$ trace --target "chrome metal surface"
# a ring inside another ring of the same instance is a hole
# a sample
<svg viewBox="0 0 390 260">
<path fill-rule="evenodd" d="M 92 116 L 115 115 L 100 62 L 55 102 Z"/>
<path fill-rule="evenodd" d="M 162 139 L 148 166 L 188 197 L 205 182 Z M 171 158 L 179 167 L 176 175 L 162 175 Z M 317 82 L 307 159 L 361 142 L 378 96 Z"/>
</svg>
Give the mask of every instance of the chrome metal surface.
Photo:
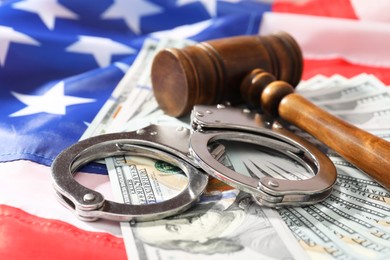
<svg viewBox="0 0 390 260">
<path fill-rule="evenodd" d="M 293 206 L 311 204 L 324 200 L 329 195 L 336 180 L 337 174 L 335 167 L 328 157 L 318 150 L 314 145 L 283 128 L 281 124 L 254 112 L 228 107 L 195 106 L 192 113 L 193 131 L 190 140 L 190 153 L 202 169 L 214 177 L 238 189 L 251 193 L 259 204 L 270 207 L 276 207 L 289 205 Z M 220 140 L 228 140 L 254 144 L 271 149 L 287 156 L 296 161 L 313 173 L 313 177 L 305 180 L 288 180 L 265 177 L 258 179 L 249 177 L 236 172 L 217 161 L 207 148 L 210 144 Z"/>
<path fill-rule="evenodd" d="M 100 218 L 118 221 L 144 221 L 162 218 L 182 212 L 196 202 L 205 189 L 209 177 L 193 166 L 187 155 L 189 131 L 187 129 L 178 131 L 173 127 L 150 126 L 140 131 L 125 133 L 111 134 L 94 137 L 81 141 L 65 150 L 57 157 L 52 166 L 52 177 L 57 196 L 62 204 L 73 211 L 81 220 L 92 221 Z M 165 161 L 181 168 L 188 178 L 188 186 L 175 197 L 160 203 L 145 205 L 131 205 L 118 203 L 104 199 L 103 195 L 82 185 L 75 181 L 73 176 L 80 167 L 95 160 L 118 155 L 138 155 Z"/>
<path fill-rule="evenodd" d="M 133 132 L 102 135 L 83 140 L 65 150 L 57 157 L 52 166 L 52 178 L 58 199 L 68 208 L 74 211 L 79 218 L 86 221 L 93 221 L 101 218 L 119 221 L 145 221 L 162 218 L 180 213 L 193 205 L 204 191 L 208 181 L 208 175 L 204 174 L 200 169 L 214 177 L 238 189 L 250 193 L 260 205 L 271 207 L 312 204 L 323 200 L 329 195 L 336 180 L 336 170 L 332 162 L 312 144 L 288 131 L 280 124 L 271 119 L 245 109 L 234 108 L 227 106 L 195 106 L 192 113 L 192 130 L 174 127 L 153 125 Z M 181 168 L 188 177 L 188 186 L 175 197 L 160 203 L 145 205 L 133 205 L 116 203 L 105 199 L 103 195 L 80 184 L 74 179 L 74 175 L 80 167 L 95 160 L 119 155 L 135 155 L 148 157 L 165 161 Z M 292 180 L 276 179 L 271 177 L 253 178 L 245 176 L 230 169 L 218 161 L 224 153 L 224 146 L 217 146 L 210 151 L 209 146 L 219 140 L 231 140 L 239 142 L 255 144 L 278 152 L 296 161 L 312 173 L 314 177 L 303 180 Z"/>
</svg>

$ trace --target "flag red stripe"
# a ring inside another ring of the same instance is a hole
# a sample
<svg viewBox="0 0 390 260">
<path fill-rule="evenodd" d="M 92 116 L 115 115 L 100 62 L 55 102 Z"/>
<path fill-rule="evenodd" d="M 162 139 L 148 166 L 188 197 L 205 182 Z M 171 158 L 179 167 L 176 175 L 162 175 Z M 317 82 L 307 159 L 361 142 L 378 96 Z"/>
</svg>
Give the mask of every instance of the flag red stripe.
<svg viewBox="0 0 390 260">
<path fill-rule="evenodd" d="M 319 60 L 305 59 L 304 64 L 303 79 L 308 79 L 316 75 L 321 74 L 325 76 L 331 76 L 335 74 L 339 74 L 345 77 L 349 78 L 357 75 L 362 73 L 373 74 L 385 84 L 390 86 L 390 68 L 383 68 L 368 66 L 359 65 L 351 63 L 339 58 L 334 58 L 336 59 Z"/>
<path fill-rule="evenodd" d="M 291 1 L 281 0 L 276 0 L 272 7 L 272 11 L 277 12 L 291 13 L 297 14 L 312 15 L 329 17 L 333 17 L 354 19 L 358 19 L 352 6 L 349 0 L 332 0 L 330 5 L 329 0 L 323 0 L 301 1 L 295 2 Z"/>
<path fill-rule="evenodd" d="M 0 205 L 0 259 L 63 259 L 126 259 L 126 254 L 123 239 L 111 235 L 106 233 L 84 231 L 64 222 L 56 220 L 40 218 L 25 212 L 17 208 L 4 205 Z"/>
</svg>

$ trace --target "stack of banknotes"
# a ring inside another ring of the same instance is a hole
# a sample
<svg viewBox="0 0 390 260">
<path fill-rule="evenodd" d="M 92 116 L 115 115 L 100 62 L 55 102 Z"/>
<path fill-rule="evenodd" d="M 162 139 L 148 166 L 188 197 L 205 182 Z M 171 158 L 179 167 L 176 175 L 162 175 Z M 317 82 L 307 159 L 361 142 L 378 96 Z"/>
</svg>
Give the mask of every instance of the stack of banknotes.
<svg viewBox="0 0 390 260">
<path fill-rule="evenodd" d="M 250 195 L 233 188 L 215 179 L 211 179 L 206 191 L 195 206 L 182 214 L 161 220 L 139 223 L 120 223 L 128 256 L 133 259 L 237 259 L 244 257 L 251 259 L 390 259 L 390 193 L 369 177 L 309 135 L 290 125 L 291 130 L 317 145 L 329 156 L 336 166 L 338 175 L 332 194 L 323 202 L 310 206 L 273 209 L 262 207 L 256 204 Z M 136 130 L 152 124 L 162 124 L 189 127 L 189 118 L 178 119 L 167 116 L 159 108 L 153 96 L 150 78 L 150 68 L 154 55 L 160 50 L 167 47 L 181 47 L 194 43 L 189 41 L 169 39 L 158 40 L 148 39 L 136 60 L 88 128 L 81 139 L 106 133 Z M 372 75 L 362 74 L 353 78 L 348 79 L 338 75 L 327 77 L 319 75 L 299 84 L 296 91 L 327 111 L 353 124 L 385 139 L 390 140 L 390 90 Z M 114 195 L 118 202 L 132 204 L 150 204 L 169 199 L 179 193 L 187 184 L 186 176 L 177 168 L 162 161 L 134 156 L 121 156 L 105 159 Z M 302 166 L 280 155 L 259 149 L 254 145 L 246 145 L 226 142 L 221 143 L 226 151 L 220 161 L 241 174 L 260 177 L 266 175 L 297 180 L 311 177 L 310 173 Z"/>
</svg>

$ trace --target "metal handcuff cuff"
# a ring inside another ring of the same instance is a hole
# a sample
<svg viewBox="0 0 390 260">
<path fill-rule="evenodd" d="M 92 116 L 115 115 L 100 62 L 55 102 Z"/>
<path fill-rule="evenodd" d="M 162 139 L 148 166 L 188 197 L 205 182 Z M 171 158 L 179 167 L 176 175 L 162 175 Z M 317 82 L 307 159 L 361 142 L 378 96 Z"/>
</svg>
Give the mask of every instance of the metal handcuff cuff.
<svg viewBox="0 0 390 260">
<path fill-rule="evenodd" d="M 134 132 L 107 134 L 89 138 L 81 141 L 68 148 L 58 155 L 52 166 L 52 178 L 57 196 L 62 204 L 69 208 L 81 219 L 87 221 L 93 221 L 101 218 L 117 221 L 147 221 L 166 217 L 177 214 L 191 207 L 199 198 L 205 189 L 208 182 L 208 174 L 240 190 L 250 193 L 258 204 L 270 207 L 276 207 L 288 205 L 296 206 L 315 203 L 323 200 L 330 194 L 336 179 L 336 169 L 330 160 L 312 144 L 286 130 L 280 123 L 267 121 L 265 117 L 250 110 L 220 106 L 195 106 L 192 112 L 192 129 L 158 125 L 152 125 Z M 95 160 L 118 155 L 137 155 L 162 160 L 181 168 L 188 178 L 188 182 L 186 188 L 173 198 L 155 204 L 141 205 L 129 205 L 106 200 L 102 194 L 80 184 L 74 179 L 74 175 L 80 167 Z M 253 178 L 240 174 L 230 169 L 219 162 L 208 148 L 210 144 L 219 140 L 230 140 L 248 143 L 254 143 L 286 155 L 307 168 L 315 176 L 304 180 L 286 180 L 269 177 Z"/>
</svg>

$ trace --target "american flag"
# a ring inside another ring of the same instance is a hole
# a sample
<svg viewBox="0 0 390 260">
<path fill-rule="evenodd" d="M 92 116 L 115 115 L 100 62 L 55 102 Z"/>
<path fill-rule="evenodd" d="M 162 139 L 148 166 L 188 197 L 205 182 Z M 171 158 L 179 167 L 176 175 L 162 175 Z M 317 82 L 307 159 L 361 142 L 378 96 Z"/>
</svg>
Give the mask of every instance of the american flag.
<svg viewBox="0 0 390 260">
<path fill-rule="evenodd" d="M 78 140 L 136 57 L 146 38 L 167 36 L 185 38 L 200 41 L 237 35 L 266 34 L 280 30 L 290 33 L 300 43 L 304 56 L 304 79 L 320 74 L 327 75 L 339 74 L 349 77 L 365 72 L 373 74 L 386 84 L 390 84 L 390 0 L 376 0 L 375 4 L 364 0 L 304 0 L 300 1 L 202 0 L 87 0 L 80 1 L 62 0 L 30 0 L 16 1 L 0 1 L 0 96 L 1 100 L 0 127 L 0 259 L 126 259 L 126 254 L 118 223 L 107 222 L 86 223 L 79 220 L 56 201 L 52 188 L 50 166 L 58 153 Z M 108 189 L 107 176 L 103 174 L 80 173 L 79 180 L 97 188 Z"/>
</svg>

